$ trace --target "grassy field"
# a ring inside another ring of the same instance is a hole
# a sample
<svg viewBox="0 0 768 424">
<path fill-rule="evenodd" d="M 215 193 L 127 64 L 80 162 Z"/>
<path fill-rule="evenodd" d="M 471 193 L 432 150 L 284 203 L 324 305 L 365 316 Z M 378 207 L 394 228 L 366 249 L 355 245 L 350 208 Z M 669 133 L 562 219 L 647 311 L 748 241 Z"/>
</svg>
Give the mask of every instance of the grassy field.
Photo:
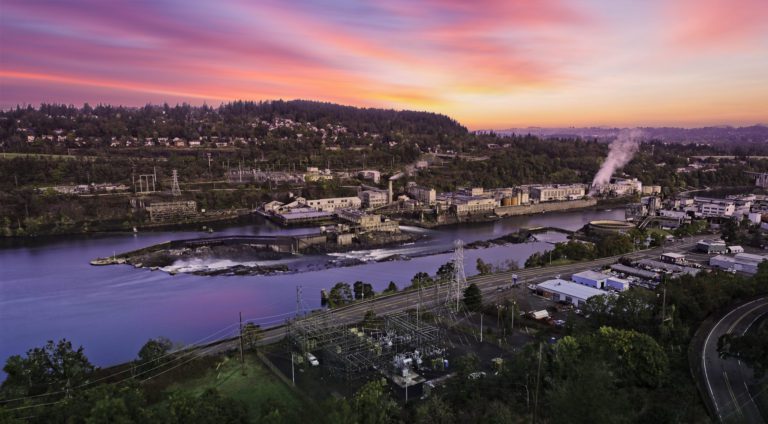
<svg viewBox="0 0 768 424">
<path fill-rule="evenodd" d="M 83 159 L 87 159 L 92 160 L 97 158 L 94 156 L 86 156 L 64 155 L 54 154 L 22 153 L 0 153 L 0 158 L 7 159 L 12 159 L 17 157 L 43 158 L 64 160 Z"/>
<path fill-rule="evenodd" d="M 547 262 L 546 266 L 555 266 L 566 265 L 578 262 L 574 260 L 566 258 L 559 258 L 561 259 L 552 260 L 551 263 Z"/>
<path fill-rule="evenodd" d="M 198 396 L 207 389 L 214 388 L 223 396 L 243 401 L 247 404 L 250 418 L 252 422 L 257 422 L 263 408 L 277 407 L 283 417 L 293 417 L 302 408 L 302 404 L 294 392 L 273 375 L 264 367 L 255 354 L 245 354 L 246 371 L 244 376 L 241 372 L 241 366 L 238 358 L 222 356 L 215 367 L 210 369 L 201 376 L 187 379 L 179 379 L 165 389 L 169 394 L 180 393 Z"/>
<path fill-rule="evenodd" d="M 652 234 L 658 234 L 664 237 L 665 237 L 671 234 L 670 232 L 659 228 L 648 228 L 647 231 L 649 235 Z"/>
</svg>

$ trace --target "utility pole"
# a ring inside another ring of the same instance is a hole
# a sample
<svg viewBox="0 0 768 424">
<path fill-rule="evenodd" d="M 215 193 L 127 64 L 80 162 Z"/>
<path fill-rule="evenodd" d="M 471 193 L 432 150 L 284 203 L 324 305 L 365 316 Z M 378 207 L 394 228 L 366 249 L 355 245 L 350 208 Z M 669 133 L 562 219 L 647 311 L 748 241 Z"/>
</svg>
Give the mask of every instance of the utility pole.
<svg viewBox="0 0 768 424">
<path fill-rule="evenodd" d="M 484 315 L 481 311 L 480 316 L 480 343 L 484 342 L 483 341 L 483 315 Z"/>
<path fill-rule="evenodd" d="M 241 371 L 242 375 L 245 375 L 244 356 L 243 343 L 243 339 L 242 337 L 243 333 L 242 316 L 242 312 L 240 312 L 239 315 L 239 330 L 240 328 L 239 335 L 240 352 L 241 366 Z"/>
<path fill-rule="evenodd" d="M 209 177 L 212 181 L 213 180 L 211 168 L 211 154 L 209 151 L 207 154 L 209 173 Z"/>
<path fill-rule="evenodd" d="M 539 343 L 538 362 L 536 384 L 534 399 L 534 408 L 532 422 L 534 424 L 536 423 L 538 407 L 539 394 L 540 374 L 541 370 L 542 354 L 542 346 L 541 342 Z"/>
<path fill-rule="evenodd" d="M 294 353 L 295 352 L 291 351 L 291 365 L 292 383 L 294 387 L 295 385 L 295 380 L 294 361 Z"/>
<path fill-rule="evenodd" d="M 516 302 L 513 302 L 512 309 L 511 314 L 510 312 L 511 322 L 511 333 L 513 333 L 514 329 L 514 319 L 516 312 Z"/>
</svg>

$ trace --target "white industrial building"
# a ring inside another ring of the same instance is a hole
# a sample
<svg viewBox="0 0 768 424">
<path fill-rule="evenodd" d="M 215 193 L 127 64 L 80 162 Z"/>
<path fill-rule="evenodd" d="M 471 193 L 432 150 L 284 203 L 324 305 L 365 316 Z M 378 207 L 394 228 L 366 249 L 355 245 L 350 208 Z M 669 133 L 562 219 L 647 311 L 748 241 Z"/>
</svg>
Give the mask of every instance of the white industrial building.
<svg viewBox="0 0 768 424">
<path fill-rule="evenodd" d="M 576 283 L 591 287 L 598 289 L 602 289 L 605 287 L 605 283 L 609 276 L 600 272 L 590 270 L 580 272 L 572 275 L 571 279 Z"/>
<path fill-rule="evenodd" d="M 413 184 L 409 184 L 407 191 L 409 195 L 422 204 L 427 205 L 434 205 L 436 202 L 436 196 L 437 198 L 436 190 L 432 188 L 424 187 Z"/>
<path fill-rule="evenodd" d="M 497 201 L 491 197 L 470 196 L 462 195 L 454 195 L 451 201 L 451 205 L 454 209 L 455 213 L 460 216 L 493 212 L 497 205 Z"/>
<path fill-rule="evenodd" d="M 694 204 L 696 207 L 696 215 L 703 217 L 729 217 L 733 216 L 736 210 L 736 202 L 728 199 L 719 199 L 700 197 L 694 197 Z"/>
<path fill-rule="evenodd" d="M 330 198 L 310 200 L 305 200 L 306 206 L 313 208 L 319 211 L 329 212 L 333 212 L 339 209 L 359 209 L 362 204 L 360 197 L 342 197 L 340 198 Z"/>
<path fill-rule="evenodd" d="M 605 284 L 607 288 L 618 291 L 625 291 L 629 289 L 630 285 L 629 280 L 624 279 L 612 276 L 607 279 Z"/>
<path fill-rule="evenodd" d="M 358 173 L 358 174 L 360 178 L 370 180 L 376 184 L 380 183 L 381 175 L 380 171 L 376 170 L 363 170 Z"/>
<path fill-rule="evenodd" d="M 672 252 L 666 252 L 662 253 L 660 258 L 662 262 L 674 264 L 681 265 L 685 264 L 686 260 L 685 254 L 678 253 Z"/>
<path fill-rule="evenodd" d="M 641 193 L 644 195 L 650 195 L 661 194 L 663 188 L 659 185 L 650 185 L 648 186 L 642 186 Z"/>
<path fill-rule="evenodd" d="M 579 199 L 585 196 L 586 192 L 585 186 L 581 184 L 574 184 L 570 185 L 560 185 L 538 186 L 532 186 L 530 189 L 530 197 L 539 202 L 555 201 L 559 201 Z"/>
<path fill-rule="evenodd" d="M 624 196 L 636 193 L 642 193 L 643 184 L 636 178 L 631 179 L 613 178 L 611 183 L 609 183 L 597 188 L 601 193 L 606 194 L 612 193 L 613 195 L 620 196 Z"/>
<path fill-rule="evenodd" d="M 696 246 L 698 250 L 708 254 L 717 253 L 726 253 L 728 248 L 724 241 L 720 240 L 712 239 L 714 240 L 702 240 L 698 241 Z"/>
<path fill-rule="evenodd" d="M 366 190 L 360 192 L 358 196 L 361 200 L 363 208 L 372 209 L 387 205 L 388 203 L 388 192 L 381 190 Z"/>
<path fill-rule="evenodd" d="M 711 258 L 709 263 L 711 267 L 751 274 L 757 273 L 759 264 L 768 259 L 766 256 L 744 253 L 739 253 L 734 256 L 717 255 L 717 256 Z"/>
<path fill-rule="evenodd" d="M 591 297 L 608 294 L 605 291 L 561 279 L 554 279 L 543 282 L 537 285 L 537 292 L 550 299 L 557 302 L 561 301 L 570 303 L 580 308 Z"/>
</svg>

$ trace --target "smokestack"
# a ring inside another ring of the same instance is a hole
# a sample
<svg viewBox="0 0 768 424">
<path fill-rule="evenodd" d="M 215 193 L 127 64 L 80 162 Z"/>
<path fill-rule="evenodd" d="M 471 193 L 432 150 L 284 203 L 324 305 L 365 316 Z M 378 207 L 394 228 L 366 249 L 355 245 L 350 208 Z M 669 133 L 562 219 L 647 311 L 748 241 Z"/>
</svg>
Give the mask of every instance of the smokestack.
<svg viewBox="0 0 768 424">
<path fill-rule="evenodd" d="M 393 201 L 393 182 L 391 178 L 388 182 L 388 204 L 391 204 Z"/>
<path fill-rule="evenodd" d="M 592 195 L 598 192 L 601 187 L 609 183 L 614 172 L 627 164 L 633 157 L 639 149 L 643 132 L 638 129 L 633 129 L 629 130 L 622 130 L 614 141 L 610 145 L 609 154 L 601 166 L 594 178 L 589 194 Z"/>
</svg>

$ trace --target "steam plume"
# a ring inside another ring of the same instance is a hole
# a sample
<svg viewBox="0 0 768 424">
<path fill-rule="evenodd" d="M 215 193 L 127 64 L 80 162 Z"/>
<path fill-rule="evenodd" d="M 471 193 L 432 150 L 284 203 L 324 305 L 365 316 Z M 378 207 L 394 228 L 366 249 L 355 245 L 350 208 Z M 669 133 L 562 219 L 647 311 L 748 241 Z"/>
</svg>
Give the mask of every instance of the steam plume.
<svg viewBox="0 0 768 424">
<path fill-rule="evenodd" d="M 593 180 L 590 194 L 597 192 L 601 187 L 610 182 L 610 178 L 616 170 L 626 165 L 633 157 L 639 149 L 643 133 L 640 129 L 621 130 L 618 136 L 610 145 L 610 150 L 608 155 Z"/>
</svg>

